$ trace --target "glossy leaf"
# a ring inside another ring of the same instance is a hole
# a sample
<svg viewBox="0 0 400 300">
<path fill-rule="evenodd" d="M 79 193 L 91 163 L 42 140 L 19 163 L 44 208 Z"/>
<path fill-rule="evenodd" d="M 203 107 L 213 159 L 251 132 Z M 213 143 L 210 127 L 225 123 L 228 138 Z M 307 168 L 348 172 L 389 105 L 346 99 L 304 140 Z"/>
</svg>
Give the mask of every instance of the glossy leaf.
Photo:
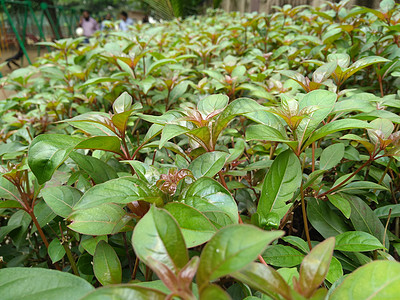
<svg viewBox="0 0 400 300">
<path fill-rule="evenodd" d="M 283 231 L 273 231 L 269 232 L 261 230 L 256 227 L 249 225 L 231 225 L 218 231 L 203 249 L 197 274 L 197 281 L 201 290 L 208 282 L 231 273 L 235 271 L 239 270 L 252 261 L 264 250 L 266 246 L 274 240 L 282 236 Z M 235 239 L 231 239 L 234 235 Z"/>
<path fill-rule="evenodd" d="M 120 178 L 114 179 L 95 186 L 88 190 L 74 207 L 74 210 L 82 210 L 96 207 L 108 203 L 113 203 L 126 204 L 134 201 L 143 200 L 152 203 L 163 203 L 159 192 L 148 187 L 148 184 L 138 179 L 131 177 L 122 177 Z"/>
<path fill-rule="evenodd" d="M 253 262 L 248 265 L 239 271 L 236 272 L 231 275 L 233 277 L 244 283 L 249 285 L 267 295 L 276 299 L 281 295 L 284 299 L 290 299 L 291 297 L 290 287 L 278 272 L 274 269 L 272 267 L 266 266 L 260 263 L 255 263 Z"/>
<path fill-rule="evenodd" d="M 351 206 L 351 214 L 350 219 L 353 225 L 355 230 L 359 231 L 363 231 L 375 236 L 382 244 L 384 239 L 385 231 L 384 227 L 382 223 L 367 204 L 363 200 L 358 197 L 354 196 L 347 196 L 346 198 L 348 199 Z M 384 247 L 389 248 L 389 240 L 386 235 Z"/>
<path fill-rule="evenodd" d="M 184 238 L 177 222 L 166 210 L 155 208 L 157 207 L 152 206 L 148 213 L 143 217 L 135 227 L 132 238 L 132 243 L 136 253 L 142 261 L 146 263 L 149 257 L 164 264 L 176 274 L 186 265 L 189 260 Z"/>
<path fill-rule="evenodd" d="M 178 223 L 181 230 L 186 244 L 188 248 L 194 247 L 202 244 L 206 242 L 216 233 L 217 229 L 207 217 L 202 213 L 198 210 L 194 208 L 183 203 L 176 202 L 172 202 L 167 204 L 164 208 L 175 218 Z"/>
<path fill-rule="evenodd" d="M 303 260 L 300 268 L 298 286 L 303 296 L 310 297 L 314 291 L 318 288 L 325 278 L 328 272 L 332 257 L 333 251 L 335 244 L 335 238 L 330 238 L 320 243 L 311 250 L 311 251 Z"/>
<path fill-rule="evenodd" d="M 309 220 L 312 225 L 322 236 L 326 238 L 340 234 L 349 230 L 348 226 L 344 223 L 342 219 L 333 211 L 331 209 L 327 203 L 321 200 L 313 198 L 307 198 L 307 215 Z"/>
<path fill-rule="evenodd" d="M 192 173 L 195 178 L 206 177 L 213 177 L 224 167 L 225 163 L 228 153 L 217 151 L 207 152 L 201 155 L 192 161 L 188 168 Z"/>
<path fill-rule="evenodd" d="M 238 222 L 238 209 L 236 203 L 229 192 L 217 182 L 210 178 L 202 177 L 190 185 L 186 192 L 181 198 L 182 202 L 198 210 L 202 213 L 218 228 L 231 224 L 234 224 Z"/>
<path fill-rule="evenodd" d="M 117 178 L 118 176 L 115 170 L 110 166 L 104 162 L 97 158 L 91 156 L 85 155 L 75 152 L 70 152 L 70 156 L 78 165 L 82 169 L 89 174 L 89 175 L 93 180 L 96 184 L 102 183 L 107 181 L 113 179 Z"/>
<path fill-rule="evenodd" d="M 217 300 L 230 300 L 231 298 L 228 293 L 225 292 L 221 287 L 217 285 L 212 284 L 210 285 L 209 285 L 201 291 L 200 296 L 200 300 L 214 299 Z"/>
<path fill-rule="evenodd" d="M 398 296 L 398 287 L 400 283 L 400 263 L 391 261 L 375 261 L 361 267 L 346 277 L 344 281 L 335 289 L 330 298 L 330 299 L 335 300 L 360 299 L 396 299 Z"/>
<path fill-rule="evenodd" d="M 274 245 L 268 246 L 264 253 L 262 255 L 265 261 L 269 264 L 278 267 L 293 267 L 299 265 L 302 261 L 305 255 L 290 246 L 286 246 L 278 244 L 279 245 Z"/>
<path fill-rule="evenodd" d="M 258 213 L 267 219 L 269 213 L 274 213 L 278 214 L 279 219 L 283 218 L 290 206 L 285 203 L 291 199 L 294 193 L 300 185 L 302 174 L 300 163 L 293 151 L 287 150 L 277 156 L 265 178 L 262 189 L 261 195 L 257 209 Z"/>
<path fill-rule="evenodd" d="M 229 101 L 229 97 L 225 95 L 220 94 L 218 95 L 211 95 L 204 98 L 199 101 L 197 105 L 198 110 L 202 113 L 205 117 L 215 112 L 215 111 L 222 110 L 227 106 Z"/>
<path fill-rule="evenodd" d="M 94 253 L 93 262 L 93 267 L 94 273 L 98 281 L 103 285 L 116 284 L 121 283 L 122 277 L 122 270 L 120 261 L 113 247 L 106 242 L 102 240 L 97 245 Z"/>
<path fill-rule="evenodd" d="M 365 232 L 359 231 L 350 231 L 342 233 L 336 236 L 336 243 L 335 250 L 344 251 L 362 252 L 375 250 L 384 248 L 380 241 L 375 237 Z"/>
<path fill-rule="evenodd" d="M 28 164 L 32 171 L 38 179 L 39 184 L 42 184 L 50 180 L 56 169 L 67 159 L 69 154 L 82 140 L 81 138 L 58 134 L 52 134 L 50 135 L 40 135 L 33 140 L 30 146 L 28 154 Z"/>
<path fill-rule="evenodd" d="M 129 111 L 132 105 L 132 97 L 126 92 L 124 92 L 114 101 L 113 106 L 113 110 L 115 114 L 124 113 L 122 112 Z"/>
<path fill-rule="evenodd" d="M 330 203 L 332 203 L 335 207 L 339 209 L 347 219 L 350 217 L 351 213 L 351 206 L 348 200 L 343 197 L 339 194 L 330 194 L 332 195 L 327 195 L 328 198 Z"/>
</svg>

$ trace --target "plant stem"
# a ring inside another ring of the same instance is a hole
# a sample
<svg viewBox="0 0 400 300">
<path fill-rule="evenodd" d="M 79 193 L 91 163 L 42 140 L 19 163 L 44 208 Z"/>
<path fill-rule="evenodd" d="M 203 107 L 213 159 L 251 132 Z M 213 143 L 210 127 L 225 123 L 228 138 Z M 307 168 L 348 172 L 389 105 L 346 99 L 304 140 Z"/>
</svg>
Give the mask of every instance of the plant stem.
<svg viewBox="0 0 400 300">
<path fill-rule="evenodd" d="M 315 170 L 315 142 L 313 142 L 312 145 L 312 172 L 316 171 Z"/>
<path fill-rule="evenodd" d="M 347 178 L 343 181 L 337 185 L 333 187 L 327 191 L 317 196 L 316 198 L 321 198 L 325 196 L 333 191 L 334 191 L 342 186 L 346 183 L 358 173 L 366 166 L 375 159 L 371 158 L 370 158 Z"/>
<path fill-rule="evenodd" d="M 66 252 L 68 260 L 69 260 L 71 267 L 73 271 L 76 276 L 80 276 L 77 266 L 73 257 L 72 254 L 71 250 L 68 245 L 64 242 L 63 241 L 62 245 L 64 248 Z"/>
<path fill-rule="evenodd" d="M 308 245 L 310 249 L 311 251 L 312 249 L 311 240 L 310 238 L 308 224 L 307 216 L 306 211 L 305 203 L 303 186 L 303 182 L 301 182 L 300 191 L 301 197 L 301 201 L 302 213 L 303 217 L 304 229 L 306 236 Z"/>
<path fill-rule="evenodd" d="M 223 185 L 229 192 L 229 190 L 225 181 L 224 176 L 220 170 L 218 173 L 222 186 Z"/>
<path fill-rule="evenodd" d="M 136 277 L 137 272 L 139 264 L 139 259 L 140 258 L 136 257 L 135 263 L 132 275 L 131 277 L 133 281 Z"/>
<path fill-rule="evenodd" d="M 33 210 L 29 210 L 27 211 L 36 227 L 47 249 L 49 247 L 49 243 L 42 229 L 37 220 L 36 216 L 34 214 Z"/>
</svg>

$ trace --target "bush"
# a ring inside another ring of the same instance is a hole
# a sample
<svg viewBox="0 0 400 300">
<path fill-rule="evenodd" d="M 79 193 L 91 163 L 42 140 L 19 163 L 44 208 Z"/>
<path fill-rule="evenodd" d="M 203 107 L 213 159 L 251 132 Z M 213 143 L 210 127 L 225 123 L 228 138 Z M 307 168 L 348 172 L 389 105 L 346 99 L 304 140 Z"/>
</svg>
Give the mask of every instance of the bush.
<svg viewBox="0 0 400 300">
<path fill-rule="evenodd" d="M 244 15 L 211 10 L 207 15 L 151 25 L 136 24 L 130 32 L 100 32 L 86 45 L 82 39 L 67 39 L 45 44 L 57 49 L 38 60 L 35 65 L 15 71 L 1 81 L 2 87 L 16 91 L 14 95 L 0 104 L 2 176 L 0 180 L 0 242 L 0 292 L 2 299 L 270 299 L 396 299 L 399 282 L 399 232 L 400 148 L 399 51 L 400 11 L 394 1 L 382 1 L 379 11 L 359 7 L 347 8 L 344 3 L 330 4 L 331 10 L 285 6 L 272 15 Z"/>
</svg>

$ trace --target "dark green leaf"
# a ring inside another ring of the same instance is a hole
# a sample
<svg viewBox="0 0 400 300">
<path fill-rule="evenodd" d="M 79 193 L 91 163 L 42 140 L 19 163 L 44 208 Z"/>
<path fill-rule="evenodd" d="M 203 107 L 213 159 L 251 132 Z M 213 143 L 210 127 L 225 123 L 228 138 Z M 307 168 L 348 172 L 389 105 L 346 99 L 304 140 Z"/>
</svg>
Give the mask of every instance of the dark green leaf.
<svg viewBox="0 0 400 300">
<path fill-rule="evenodd" d="M 326 238 L 340 234 L 349 230 L 348 226 L 344 222 L 329 206 L 327 203 L 321 200 L 313 198 L 307 198 L 307 215 L 309 220 L 312 225 L 322 236 Z"/>
<path fill-rule="evenodd" d="M 64 256 L 66 252 L 63 246 L 60 241 L 56 238 L 57 239 L 52 240 L 50 244 L 49 243 L 48 252 L 49 256 L 53 263 L 54 263 L 62 259 Z"/>
<path fill-rule="evenodd" d="M 302 177 L 302 173 L 299 160 L 291 150 L 286 150 L 277 156 L 265 178 L 262 189 L 261 195 L 257 209 L 258 213 L 267 219 L 269 213 L 276 213 L 281 220 L 291 206 L 285 203 L 292 198 L 294 192 L 299 188 Z"/>
</svg>

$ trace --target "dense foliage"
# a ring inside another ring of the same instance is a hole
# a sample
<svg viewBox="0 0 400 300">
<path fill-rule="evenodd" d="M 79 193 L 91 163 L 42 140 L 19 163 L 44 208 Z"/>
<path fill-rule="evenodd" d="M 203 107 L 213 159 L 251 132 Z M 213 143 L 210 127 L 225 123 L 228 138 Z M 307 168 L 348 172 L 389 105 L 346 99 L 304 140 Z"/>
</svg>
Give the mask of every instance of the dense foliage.
<svg viewBox="0 0 400 300">
<path fill-rule="evenodd" d="M 128 32 L 101 32 L 86 45 L 79 39 L 67 39 L 48 44 L 57 50 L 39 59 L 35 65 L 15 71 L 0 82 L 2 88 L 17 91 L 8 99 L 0 102 L 1 123 L 0 234 L 0 293 L 2 299 L 364 299 L 396 299 L 400 282 L 400 203 L 400 141 L 399 56 L 400 10 L 394 1 L 384 0 L 379 10 L 358 7 L 346 8 L 345 3 L 331 4 L 329 10 L 285 6 L 272 15 L 242 15 L 211 11 L 206 15 L 152 25 L 138 24 Z"/>
</svg>

